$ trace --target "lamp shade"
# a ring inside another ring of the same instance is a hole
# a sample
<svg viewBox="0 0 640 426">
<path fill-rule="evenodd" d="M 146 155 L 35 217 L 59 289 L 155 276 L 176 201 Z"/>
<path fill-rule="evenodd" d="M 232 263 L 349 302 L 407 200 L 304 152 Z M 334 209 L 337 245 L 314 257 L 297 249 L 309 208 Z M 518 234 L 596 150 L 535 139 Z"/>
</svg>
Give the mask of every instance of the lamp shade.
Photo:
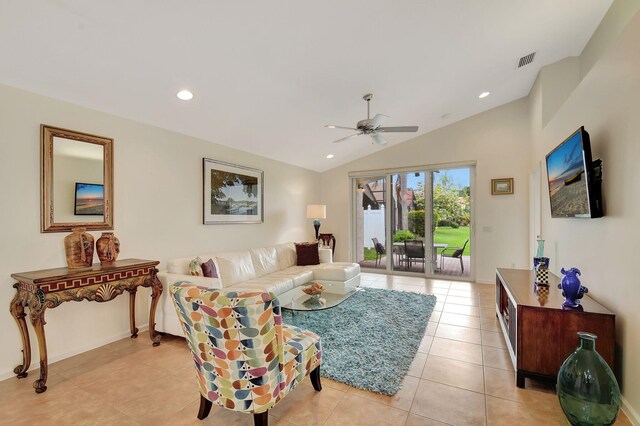
<svg viewBox="0 0 640 426">
<path fill-rule="evenodd" d="M 326 217 L 326 205 L 308 205 L 307 208 L 307 218 L 310 219 L 325 219 Z"/>
</svg>

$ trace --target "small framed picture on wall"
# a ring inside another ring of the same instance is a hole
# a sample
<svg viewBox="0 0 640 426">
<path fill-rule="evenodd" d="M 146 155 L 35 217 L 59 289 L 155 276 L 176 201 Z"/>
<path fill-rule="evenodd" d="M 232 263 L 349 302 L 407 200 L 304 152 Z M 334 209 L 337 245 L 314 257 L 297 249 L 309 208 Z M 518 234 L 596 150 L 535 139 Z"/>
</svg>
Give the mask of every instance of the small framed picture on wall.
<svg viewBox="0 0 640 426">
<path fill-rule="evenodd" d="M 497 179 L 491 179 L 491 195 L 507 195 L 514 194 L 514 178 L 501 178 Z"/>
</svg>

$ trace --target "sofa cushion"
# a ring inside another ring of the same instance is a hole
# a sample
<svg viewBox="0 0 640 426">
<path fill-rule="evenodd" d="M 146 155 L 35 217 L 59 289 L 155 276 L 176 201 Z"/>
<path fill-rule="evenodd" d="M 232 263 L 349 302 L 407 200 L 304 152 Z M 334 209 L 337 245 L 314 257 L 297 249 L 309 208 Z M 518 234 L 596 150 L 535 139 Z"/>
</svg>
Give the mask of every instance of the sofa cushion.
<svg viewBox="0 0 640 426">
<path fill-rule="evenodd" d="M 319 280 L 340 281 L 346 281 L 356 276 L 360 273 L 360 267 L 357 263 L 340 262 L 327 264 L 320 264 L 313 269 L 314 278 Z"/>
<path fill-rule="evenodd" d="M 256 274 L 253 265 L 251 255 L 249 251 L 239 251 L 237 252 L 232 252 L 220 253 L 216 255 L 216 259 L 218 266 L 218 273 L 224 287 L 227 287 L 238 283 L 256 278 Z"/>
<path fill-rule="evenodd" d="M 172 273 L 185 275 L 189 275 L 189 263 L 197 256 L 190 256 L 192 257 L 174 259 L 167 261 L 167 272 Z M 215 264 L 215 255 L 209 254 L 202 254 L 198 256 L 201 259 L 206 259 L 213 258 Z"/>
<path fill-rule="evenodd" d="M 280 270 L 282 270 L 290 267 L 296 265 L 296 251 L 295 247 L 293 243 L 287 243 L 276 245 L 276 249 L 278 261 L 278 266 Z"/>
<path fill-rule="evenodd" d="M 293 282 L 293 286 L 296 287 L 307 283 L 313 280 L 313 271 L 308 267 L 300 266 L 302 267 L 295 266 L 291 267 L 268 275 L 268 277 L 281 278 L 290 278 Z"/>
<path fill-rule="evenodd" d="M 260 277 L 279 270 L 277 254 L 275 247 L 267 247 L 263 248 L 250 249 L 250 252 L 256 276 Z"/>
<path fill-rule="evenodd" d="M 218 278 L 217 269 L 215 264 L 213 260 L 211 258 L 207 261 L 202 263 L 201 265 L 202 273 L 204 277 L 213 278 Z"/>
<path fill-rule="evenodd" d="M 313 265 L 317 265 L 320 263 L 318 249 L 318 243 L 317 241 L 313 243 L 295 243 L 296 253 L 296 265 L 300 266 Z"/>
<path fill-rule="evenodd" d="M 193 276 L 203 276 L 203 273 L 201 267 L 202 263 L 203 263 L 200 257 L 196 257 L 196 258 L 192 260 L 189 264 L 188 269 L 189 267 L 189 274 Z"/>
<path fill-rule="evenodd" d="M 230 290 L 251 291 L 255 291 L 272 292 L 277 296 L 293 288 L 294 287 L 293 282 L 291 279 L 284 277 L 274 277 L 270 276 L 261 277 L 239 283 L 231 287 Z"/>
</svg>

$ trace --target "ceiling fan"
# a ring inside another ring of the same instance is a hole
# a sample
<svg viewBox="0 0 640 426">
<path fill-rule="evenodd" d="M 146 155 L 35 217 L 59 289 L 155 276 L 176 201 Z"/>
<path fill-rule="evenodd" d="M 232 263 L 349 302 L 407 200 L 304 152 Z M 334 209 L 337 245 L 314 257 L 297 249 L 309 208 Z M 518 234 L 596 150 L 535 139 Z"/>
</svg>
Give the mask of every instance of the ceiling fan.
<svg viewBox="0 0 640 426">
<path fill-rule="evenodd" d="M 358 133 L 333 141 L 335 144 L 357 136 L 364 135 L 370 135 L 374 144 L 381 145 L 386 144 L 387 142 L 381 133 L 402 132 L 417 132 L 418 126 L 383 127 L 381 127 L 384 121 L 389 117 L 381 114 L 377 114 L 372 118 L 370 118 L 370 102 L 373 96 L 371 93 L 363 95 L 363 99 L 367 102 L 367 119 L 362 120 L 357 123 L 355 128 L 342 126 L 330 125 L 324 127 L 332 128 L 354 130 L 358 132 Z"/>
</svg>

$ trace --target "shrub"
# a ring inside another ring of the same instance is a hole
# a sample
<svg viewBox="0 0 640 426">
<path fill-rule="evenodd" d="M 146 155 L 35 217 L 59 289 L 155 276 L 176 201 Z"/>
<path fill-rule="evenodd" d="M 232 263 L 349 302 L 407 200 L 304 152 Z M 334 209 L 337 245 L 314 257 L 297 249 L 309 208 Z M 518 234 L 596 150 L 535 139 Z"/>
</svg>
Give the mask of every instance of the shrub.
<svg viewBox="0 0 640 426">
<path fill-rule="evenodd" d="M 395 233 L 393 238 L 394 242 L 402 242 L 415 239 L 415 235 L 412 232 L 404 230 L 400 230 L 402 231 L 398 231 Z"/>
<path fill-rule="evenodd" d="M 449 220 L 441 220 L 437 222 L 439 227 L 450 227 L 454 229 L 460 228 L 458 227 L 460 226 L 457 222 Z"/>
<path fill-rule="evenodd" d="M 413 233 L 418 236 L 424 237 L 425 233 L 425 214 L 424 210 L 415 210 L 408 212 L 408 224 L 409 230 Z"/>
</svg>

